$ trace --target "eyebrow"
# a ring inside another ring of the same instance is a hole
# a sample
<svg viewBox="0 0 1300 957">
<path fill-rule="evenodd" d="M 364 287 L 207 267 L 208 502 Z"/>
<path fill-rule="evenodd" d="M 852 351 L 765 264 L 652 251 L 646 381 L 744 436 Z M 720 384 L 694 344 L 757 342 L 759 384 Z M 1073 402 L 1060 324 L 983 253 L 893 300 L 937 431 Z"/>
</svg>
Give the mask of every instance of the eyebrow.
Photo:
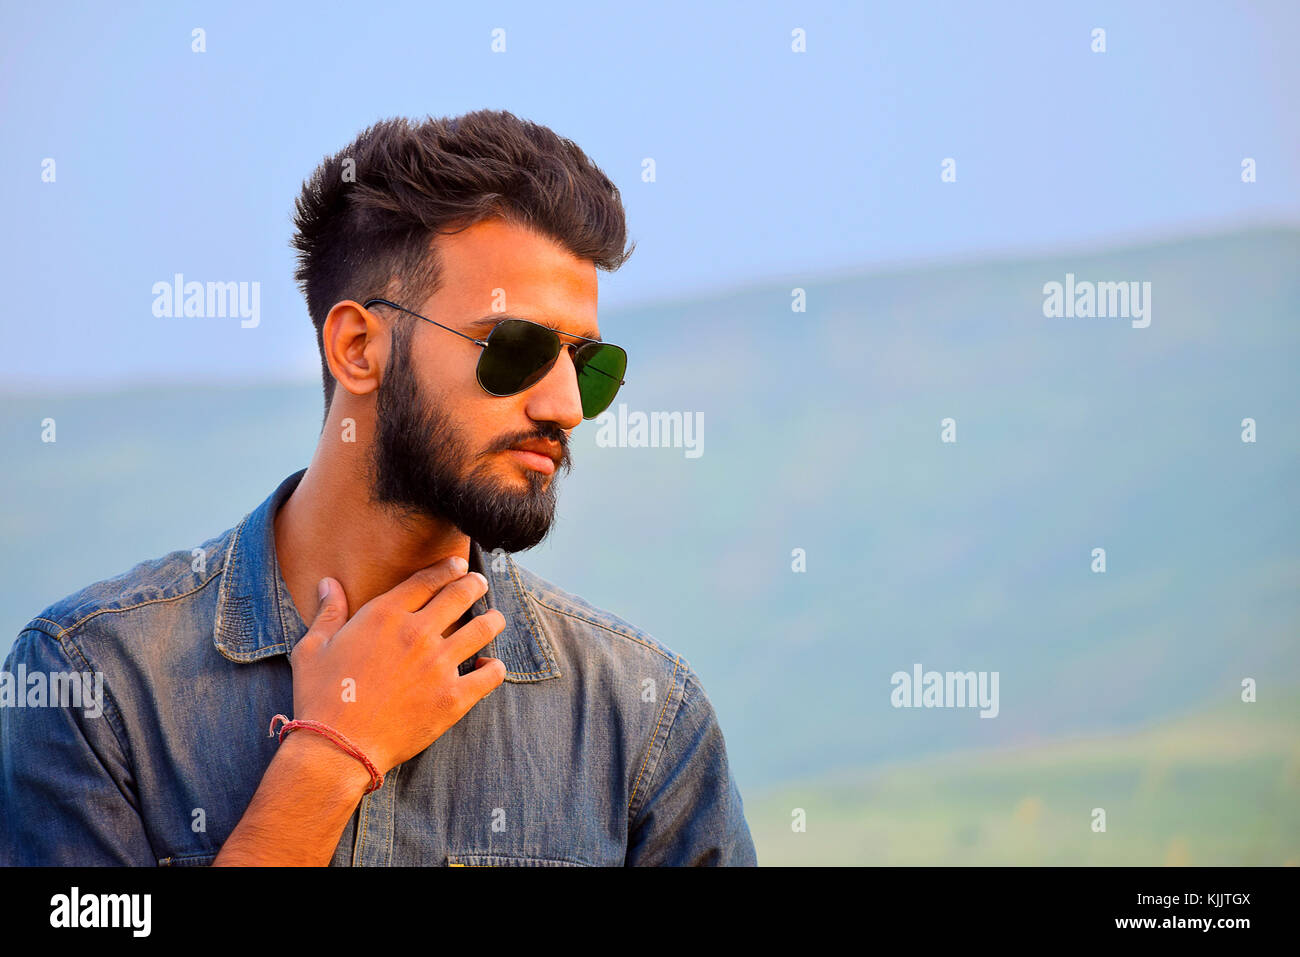
<svg viewBox="0 0 1300 957">
<path fill-rule="evenodd" d="M 508 319 L 520 319 L 544 326 L 562 335 L 569 335 L 592 340 L 598 342 L 605 341 L 598 335 L 585 335 L 581 333 L 569 333 L 550 323 L 506 313 L 495 313 L 468 322 L 467 326 L 472 329 L 486 329 L 490 327 L 494 327 L 501 322 Z"/>
</svg>

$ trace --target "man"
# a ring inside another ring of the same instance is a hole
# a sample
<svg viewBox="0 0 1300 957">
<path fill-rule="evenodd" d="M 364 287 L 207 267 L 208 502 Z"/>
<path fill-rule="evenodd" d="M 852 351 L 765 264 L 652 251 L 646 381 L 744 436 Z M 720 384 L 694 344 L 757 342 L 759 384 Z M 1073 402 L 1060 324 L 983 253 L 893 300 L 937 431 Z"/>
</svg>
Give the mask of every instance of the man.
<svg viewBox="0 0 1300 957">
<path fill-rule="evenodd" d="M 186 548 L 53 604 L 22 631 L 5 666 L 10 673 L 103 675 L 100 705 L 0 708 L 0 862 L 21 864 L 650 865 L 754 865 L 755 853 L 714 710 L 689 663 L 638 629 L 531 574 L 509 556 L 542 541 L 552 523 L 559 475 L 570 467 L 569 432 L 608 406 L 622 381 L 625 353 L 599 338 L 596 269 L 616 270 L 628 256 L 620 193 L 574 143 L 504 112 L 478 111 L 450 121 L 380 122 L 318 168 L 297 201 L 297 273 L 318 335 L 326 404 L 324 428 L 309 468 L 290 477 L 238 526 L 203 544 L 201 561 Z M 267 735 L 276 716 L 313 723 Z"/>
</svg>

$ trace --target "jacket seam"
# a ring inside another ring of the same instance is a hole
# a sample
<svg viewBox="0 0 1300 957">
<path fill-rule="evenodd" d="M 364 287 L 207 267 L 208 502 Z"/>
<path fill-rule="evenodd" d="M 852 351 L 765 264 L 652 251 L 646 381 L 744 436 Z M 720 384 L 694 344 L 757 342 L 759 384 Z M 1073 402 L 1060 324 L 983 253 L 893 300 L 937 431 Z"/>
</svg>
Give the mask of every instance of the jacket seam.
<svg viewBox="0 0 1300 957">
<path fill-rule="evenodd" d="M 203 582 L 189 591 L 175 596 L 151 599 L 119 608 L 102 608 L 86 615 L 71 625 L 66 625 L 42 615 L 33 618 L 25 630 L 43 635 L 54 640 L 71 663 L 75 657 L 93 674 L 98 670 L 78 641 L 77 632 L 90 620 L 102 614 L 126 612 L 150 605 L 171 602 L 192 596 L 202 590 L 220 574 L 219 567 Z M 109 685 L 105 681 L 104 692 L 111 708 L 109 726 L 118 745 L 134 772 L 135 766 L 134 752 L 126 735 L 120 709 Z M 46 628 L 35 626 L 39 622 L 53 626 L 58 631 L 52 635 Z"/>
<path fill-rule="evenodd" d="M 515 677 L 531 677 L 549 674 L 559 675 L 559 670 L 551 654 L 552 650 L 544 636 L 539 633 L 541 629 L 536 621 L 529 615 L 529 629 L 532 634 L 534 644 L 541 653 L 548 670 L 522 673 L 514 673 Z M 518 574 L 518 569 L 514 562 L 510 560 L 508 569 L 510 582 L 515 591 L 518 604 L 528 613 L 527 603 L 519 599 L 531 594 L 524 586 Z"/>
<path fill-rule="evenodd" d="M 103 688 L 106 700 L 105 715 L 108 719 L 109 729 L 131 772 L 132 779 L 136 780 L 136 765 L 133 749 L 127 737 L 120 709 L 106 681 Z M 67 629 L 59 636 L 54 636 L 39 628 L 28 627 L 24 633 L 38 634 L 54 641 L 70 664 L 75 665 L 78 659 L 92 675 L 97 669 L 83 649 L 78 645 Z M 94 748 L 84 730 L 77 729 L 93 752 Z M 155 854 L 151 838 L 146 833 L 146 840 L 151 846 L 151 852 Z M 48 619 L 39 616 L 36 620 L 57 624 Z M 136 808 L 138 814 L 143 809 Z M 98 761 L 103 759 L 96 755 Z M 119 784 L 118 791 L 123 790 Z"/>
<path fill-rule="evenodd" d="M 398 812 L 395 790 L 397 785 L 397 779 L 401 765 L 400 764 L 389 770 L 388 775 L 393 780 L 389 781 L 387 777 L 385 783 L 391 784 L 388 813 L 388 823 L 384 866 L 392 866 L 397 814 Z"/>
<path fill-rule="evenodd" d="M 153 604 L 167 603 L 189 597 L 202 590 L 221 574 L 223 566 L 219 567 L 204 581 L 189 591 L 177 595 L 150 599 L 119 608 L 101 608 L 86 615 L 71 625 L 65 625 L 52 619 L 41 616 L 32 619 L 33 622 L 40 621 L 49 623 L 59 629 L 59 634 L 49 636 L 61 641 L 64 636 L 78 629 L 93 618 L 103 614 L 126 612 Z M 38 629 L 46 634 L 45 629 Z"/>
<path fill-rule="evenodd" d="M 659 731 L 676 687 L 676 677 L 683 662 L 679 655 L 675 662 L 669 690 L 661 709 L 645 755 L 633 786 L 628 804 L 627 813 L 629 827 L 641 808 L 633 809 L 639 790 L 641 779 L 659 742 Z M 684 702 L 687 682 L 684 677 L 683 690 L 664 738 L 665 743 Z M 654 775 L 654 770 L 646 781 L 647 790 Z M 660 758 L 663 749 L 661 745 Z"/>
<path fill-rule="evenodd" d="M 614 628 L 609 625 L 591 618 L 563 609 L 555 607 L 533 593 L 529 591 L 528 596 L 535 602 L 553 612 L 602 629 L 618 636 L 634 642 L 655 652 L 667 661 L 676 664 L 683 663 L 681 656 L 666 652 L 660 647 L 635 634 Z"/>
<path fill-rule="evenodd" d="M 198 860 L 203 861 L 209 864 L 218 856 L 214 853 L 195 852 L 194 853 L 171 855 L 157 860 L 158 866 L 171 866 L 177 862 Z"/>
<path fill-rule="evenodd" d="M 357 834 L 354 842 L 352 866 L 365 866 L 365 858 L 364 853 L 369 821 L 369 810 L 373 797 L 371 793 L 363 798 L 360 810 L 360 816 L 358 821 Z"/>
<path fill-rule="evenodd" d="M 594 865 L 589 862 L 557 857 L 539 857 L 528 855 L 503 854 L 489 851 L 471 851 L 446 855 L 450 865 L 467 866 L 459 863 L 467 858 L 484 859 L 514 860 L 582 867 L 590 867 L 602 865 Z"/>
<path fill-rule="evenodd" d="M 54 641 L 69 664 L 75 666 L 79 661 L 84 670 L 93 674 L 99 671 L 85 652 L 66 629 L 57 635 L 52 635 L 43 629 L 29 626 L 24 632 L 37 634 Z M 134 772 L 135 765 L 133 749 L 125 738 L 125 727 L 119 728 L 121 721 L 121 711 L 106 681 L 103 688 L 106 699 L 105 714 L 108 718 L 109 728 L 118 747 Z M 38 617 L 32 622 L 41 621 L 58 625 L 49 619 Z"/>
<path fill-rule="evenodd" d="M 230 582 L 237 576 L 239 552 L 238 547 L 244 529 L 252 513 L 248 513 L 235 527 L 224 557 L 223 568 L 229 574 L 223 575 L 222 582 L 219 588 L 213 626 L 213 642 L 219 653 L 235 663 L 246 663 L 281 652 L 289 653 L 287 639 L 269 648 L 255 648 L 250 651 L 228 651 L 221 633 L 227 618 L 227 604 L 230 598 Z"/>
</svg>

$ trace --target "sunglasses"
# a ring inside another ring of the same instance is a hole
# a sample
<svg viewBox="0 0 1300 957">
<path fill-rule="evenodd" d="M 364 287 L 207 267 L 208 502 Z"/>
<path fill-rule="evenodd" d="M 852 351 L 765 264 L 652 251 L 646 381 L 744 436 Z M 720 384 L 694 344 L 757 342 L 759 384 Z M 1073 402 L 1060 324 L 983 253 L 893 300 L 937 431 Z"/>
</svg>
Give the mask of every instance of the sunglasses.
<svg viewBox="0 0 1300 957">
<path fill-rule="evenodd" d="M 563 342 L 555 330 L 531 321 L 517 318 L 506 318 L 493 327 L 486 340 L 477 339 L 383 299 L 370 299 L 363 304 L 365 308 L 378 304 L 387 305 L 467 339 L 482 348 L 476 370 L 477 381 L 488 394 L 501 398 L 523 392 L 544 378 L 556 361 L 563 346 L 570 349 L 577 376 L 584 419 L 592 419 L 609 407 L 622 384 L 627 362 L 627 353 L 621 347 L 585 337 L 568 334 L 573 338 L 584 340 L 582 346 Z"/>
</svg>

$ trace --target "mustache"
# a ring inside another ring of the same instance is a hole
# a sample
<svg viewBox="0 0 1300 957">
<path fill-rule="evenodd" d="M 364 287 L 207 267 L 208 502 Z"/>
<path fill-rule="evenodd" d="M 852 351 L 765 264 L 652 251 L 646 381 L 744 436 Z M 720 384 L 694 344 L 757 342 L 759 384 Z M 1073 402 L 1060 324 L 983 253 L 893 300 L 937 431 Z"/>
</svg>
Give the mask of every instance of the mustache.
<svg viewBox="0 0 1300 957">
<path fill-rule="evenodd" d="M 535 429 L 523 431 L 505 436 L 484 451 L 481 456 L 508 450 L 520 443 L 535 439 L 559 444 L 561 451 L 561 461 L 558 467 L 566 472 L 572 469 L 569 435 L 557 425 L 543 425 Z"/>
</svg>

